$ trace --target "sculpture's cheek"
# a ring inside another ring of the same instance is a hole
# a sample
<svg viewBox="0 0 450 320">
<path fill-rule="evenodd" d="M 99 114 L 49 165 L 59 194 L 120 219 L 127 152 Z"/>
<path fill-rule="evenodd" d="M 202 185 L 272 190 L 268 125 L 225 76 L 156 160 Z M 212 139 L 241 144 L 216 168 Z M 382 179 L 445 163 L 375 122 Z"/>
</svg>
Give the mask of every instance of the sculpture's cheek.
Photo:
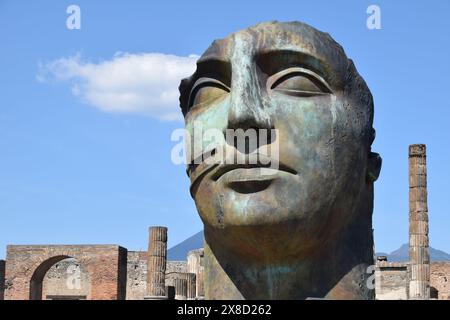
<svg viewBox="0 0 450 320">
<path fill-rule="evenodd" d="M 224 138 L 223 133 L 227 125 L 227 118 L 226 116 L 228 112 L 229 99 L 227 98 L 221 100 L 216 103 L 204 108 L 191 110 L 186 117 L 186 129 L 189 134 L 192 150 L 195 148 L 200 151 L 205 149 L 215 142 L 220 143 L 224 143 L 223 138 Z"/>
</svg>

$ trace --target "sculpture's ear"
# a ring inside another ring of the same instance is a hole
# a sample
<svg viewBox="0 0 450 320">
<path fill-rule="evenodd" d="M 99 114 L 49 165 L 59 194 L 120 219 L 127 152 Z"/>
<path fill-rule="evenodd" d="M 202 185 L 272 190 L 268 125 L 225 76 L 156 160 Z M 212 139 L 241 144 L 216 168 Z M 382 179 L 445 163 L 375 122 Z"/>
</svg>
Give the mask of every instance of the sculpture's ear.
<svg viewBox="0 0 450 320">
<path fill-rule="evenodd" d="M 370 152 L 369 154 L 367 168 L 366 176 L 366 180 L 368 183 L 372 183 L 378 179 L 380 172 L 382 164 L 382 159 L 378 153 Z"/>
<path fill-rule="evenodd" d="M 188 102 L 190 86 L 191 83 L 190 78 L 186 78 L 181 80 L 179 87 L 179 92 L 180 94 L 179 99 L 180 107 L 184 116 L 186 115 L 188 106 Z"/>
<path fill-rule="evenodd" d="M 370 152 L 368 158 L 367 170 L 366 175 L 366 180 L 368 183 L 372 183 L 378 179 L 380 172 L 382 164 L 382 159 L 378 153 Z M 372 127 L 370 140 L 370 144 L 371 146 L 374 140 L 375 140 L 376 132 Z"/>
</svg>

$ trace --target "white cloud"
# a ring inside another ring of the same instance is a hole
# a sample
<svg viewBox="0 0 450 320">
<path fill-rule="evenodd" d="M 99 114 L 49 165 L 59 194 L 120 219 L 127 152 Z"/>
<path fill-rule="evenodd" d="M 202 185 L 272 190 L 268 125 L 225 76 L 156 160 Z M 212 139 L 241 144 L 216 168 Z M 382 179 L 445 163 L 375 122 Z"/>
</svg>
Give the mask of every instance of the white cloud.
<svg viewBox="0 0 450 320">
<path fill-rule="evenodd" d="M 73 57 L 59 59 L 46 64 L 40 64 L 37 79 L 41 82 L 48 82 L 52 80 L 68 82 L 74 95 L 79 97 L 86 103 L 96 107 L 104 112 L 125 113 L 134 113 L 147 115 L 163 120 L 178 120 L 182 118 L 178 100 L 178 86 L 181 79 L 190 75 L 195 71 L 195 63 L 199 56 L 192 55 L 185 57 L 155 53 L 132 54 L 126 53 L 116 53 L 112 59 L 98 63 L 84 61 L 79 54 Z"/>
</svg>

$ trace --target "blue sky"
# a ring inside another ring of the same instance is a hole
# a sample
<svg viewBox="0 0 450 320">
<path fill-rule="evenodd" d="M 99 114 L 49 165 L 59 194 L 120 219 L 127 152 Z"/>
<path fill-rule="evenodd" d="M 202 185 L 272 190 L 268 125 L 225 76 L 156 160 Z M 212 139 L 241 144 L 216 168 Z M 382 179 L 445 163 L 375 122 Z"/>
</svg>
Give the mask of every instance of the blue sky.
<svg viewBox="0 0 450 320">
<path fill-rule="evenodd" d="M 269 20 L 291 21 L 300 20 L 329 33 L 343 46 L 370 87 L 375 100 L 375 127 L 378 133 L 373 149 L 383 156 L 383 167 L 376 185 L 374 219 L 376 250 L 390 252 L 408 240 L 408 185 L 407 148 L 411 143 L 426 143 L 428 150 L 430 241 L 433 247 L 450 252 L 450 215 L 448 209 L 447 183 L 450 179 L 449 161 L 450 157 L 448 120 L 450 115 L 448 94 L 450 68 L 449 1 L 260 1 L 256 2 L 228 1 L 9 1 L 0 1 L 0 258 L 4 258 L 7 244 L 92 244 L 117 243 L 131 250 L 147 249 L 147 227 L 151 225 L 169 226 L 169 247 L 200 230 L 202 226 L 188 192 L 188 181 L 184 167 L 171 163 L 170 152 L 175 143 L 170 140 L 171 132 L 184 124 L 168 117 L 177 107 L 173 94 L 178 80 L 178 73 L 163 72 L 155 66 L 170 66 L 173 61 L 186 73 L 192 63 L 191 54 L 201 54 L 213 40 L 256 23 Z M 366 27 L 367 7 L 375 3 L 381 7 L 381 30 L 370 30 Z M 66 9 L 72 3 L 81 8 L 81 30 L 68 30 Z M 125 80 L 124 70 L 137 70 L 137 79 Z M 139 74 L 139 63 L 145 63 L 152 72 Z M 154 84 L 149 93 L 142 89 L 142 83 Z M 104 79 L 113 67 L 120 71 Z"/>
</svg>

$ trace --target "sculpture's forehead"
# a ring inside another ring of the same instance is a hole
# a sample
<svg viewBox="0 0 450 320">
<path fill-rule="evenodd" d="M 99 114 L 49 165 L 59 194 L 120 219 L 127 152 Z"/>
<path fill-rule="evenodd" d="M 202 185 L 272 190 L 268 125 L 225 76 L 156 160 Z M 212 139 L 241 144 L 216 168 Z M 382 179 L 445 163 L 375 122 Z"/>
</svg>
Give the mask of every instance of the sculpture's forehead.
<svg viewBox="0 0 450 320">
<path fill-rule="evenodd" d="M 297 51 L 316 58 L 325 64 L 339 68 L 347 65 L 347 58 L 342 48 L 327 34 L 321 32 L 303 23 L 284 23 L 273 22 L 260 24 L 250 28 L 236 32 L 223 39 L 215 40 L 202 56 L 199 61 L 204 60 L 215 59 L 229 61 L 247 56 L 255 56 L 269 52 L 280 50 L 291 51 Z"/>
</svg>

